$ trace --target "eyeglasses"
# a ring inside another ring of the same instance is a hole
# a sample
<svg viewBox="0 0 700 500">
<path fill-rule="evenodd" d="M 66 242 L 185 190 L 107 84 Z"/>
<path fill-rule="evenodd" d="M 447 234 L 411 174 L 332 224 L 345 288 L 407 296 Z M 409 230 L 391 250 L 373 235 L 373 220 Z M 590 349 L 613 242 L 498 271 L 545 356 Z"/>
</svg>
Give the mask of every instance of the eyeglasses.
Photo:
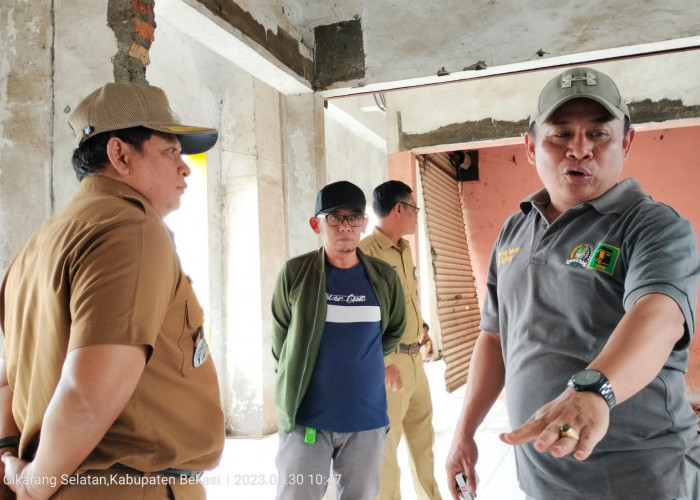
<svg viewBox="0 0 700 500">
<path fill-rule="evenodd" d="M 318 214 L 317 217 L 325 218 L 326 222 L 329 226 L 336 227 L 340 226 L 347 220 L 349 226 L 356 227 L 361 227 L 365 221 L 366 215 L 364 214 L 359 214 L 343 215 L 331 213 L 332 214 Z"/>
<path fill-rule="evenodd" d="M 418 214 L 420 210 L 420 207 L 410 204 L 406 202 L 398 202 L 405 206 L 413 208 L 416 214 Z"/>
</svg>

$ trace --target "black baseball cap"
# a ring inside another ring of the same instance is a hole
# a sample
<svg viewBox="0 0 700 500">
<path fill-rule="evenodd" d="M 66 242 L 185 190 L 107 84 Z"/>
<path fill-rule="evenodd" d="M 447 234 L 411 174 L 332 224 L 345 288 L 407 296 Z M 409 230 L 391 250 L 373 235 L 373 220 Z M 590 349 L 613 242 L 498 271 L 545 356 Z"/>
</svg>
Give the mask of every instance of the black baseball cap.
<svg viewBox="0 0 700 500">
<path fill-rule="evenodd" d="M 349 208 L 364 213 L 366 205 L 366 199 L 362 190 L 357 186 L 347 181 L 340 181 L 326 185 L 320 190 L 316 200 L 315 215 L 322 213 L 328 213 L 341 208 Z"/>
</svg>

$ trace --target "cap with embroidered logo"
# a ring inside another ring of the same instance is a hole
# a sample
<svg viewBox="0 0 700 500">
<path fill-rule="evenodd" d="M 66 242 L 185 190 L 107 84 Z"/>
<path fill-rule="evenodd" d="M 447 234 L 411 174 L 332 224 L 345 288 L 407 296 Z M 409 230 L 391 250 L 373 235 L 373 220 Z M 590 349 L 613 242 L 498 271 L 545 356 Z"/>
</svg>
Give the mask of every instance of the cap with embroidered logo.
<svg viewBox="0 0 700 500">
<path fill-rule="evenodd" d="M 94 91 L 80 102 L 69 118 L 69 124 L 79 144 L 100 133 L 140 126 L 160 132 L 174 134 L 180 139 L 183 154 L 195 154 L 204 152 L 213 147 L 219 137 L 216 129 L 182 124 L 173 115 L 165 92 L 160 88 L 146 84 L 130 82 L 121 82 L 117 83 L 109 83 Z"/>
<path fill-rule="evenodd" d="M 617 119 L 629 118 L 629 111 L 614 81 L 606 74 L 594 69 L 586 67 L 578 67 L 568 69 L 549 81 L 543 89 L 539 97 L 537 108 L 530 117 L 529 126 L 535 123 L 541 125 L 560 107 L 568 101 L 579 98 L 587 98 L 597 102 L 603 106 Z"/>
</svg>

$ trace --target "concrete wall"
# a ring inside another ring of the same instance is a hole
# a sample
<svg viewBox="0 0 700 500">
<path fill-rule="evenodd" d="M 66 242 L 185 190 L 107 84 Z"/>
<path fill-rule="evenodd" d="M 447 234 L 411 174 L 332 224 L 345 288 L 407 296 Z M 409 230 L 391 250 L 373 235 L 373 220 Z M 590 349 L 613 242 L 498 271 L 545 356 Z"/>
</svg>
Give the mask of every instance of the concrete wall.
<svg viewBox="0 0 700 500">
<path fill-rule="evenodd" d="M 387 128 L 392 132 L 388 137 L 388 151 L 392 153 L 448 144 L 470 143 L 520 136 L 527 127 L 527 121 L 542 87 L 563 69 L 559 68 L 502 76 L 496 76 L 435 86 L 387 92 Z M 683 52 L 652 55 L 631 59 L 597 63 L 589 65 L 605 72 L 614 79 L 630 108 L 633 123 L 661 122 L 700 117 L 700 88 L 696 85 L 700 63 L 700 49 Z"/>
<path fill-rule="evenodd" d="M 329 102 L 325 115 L 325 143 L 327 174 L 326 179 L 327 183 L 343 180 L 347 180 L 356 184 L 363 190 L 368 201 L 368 212 L 371 212 L 371 198 L 374 187 L 388 179 L 388 162 L 384 140 L 360 124 L 349 115 Z M 313 210 L 315 200 L 309 200 L 308 204 L 310 215 Z"/>
<path fill-rule="evenodd" d="M 54 91 L 53 138 L 53 187 L 55 200 L 52 209 L 52 213 L 63 207 L 78 187 L 78 183 L 71 166 L 71 155 L 76 145 L 74 137 L 67 123 L 69 115 L 86 94 L 107 82 L 114 81 L 114 66 L 111 59 L 117 52 L 117 44 L 114 32 L 107 27 L 107 2 L 91 2 L 84 0 L 61 3 L 61 9 L 54 9 L 53 15 L 56 34 L 53 47 L 54 61 L 52 72 Z M 76 26 L 80 26 L 80 30 L 76 30 Z"/>
<path fill-rule="evenodd" d="M 479 153 L 479 182 L 463 182 L 463 202 L 470 249 L 479 300 L 483 302 L 488 264 L 492 247 L 504 220 L 517 210 L 519 201 L 542 186 L 533 167 L 528 163 L 523 143 L 509 146 L 482 148 Z M 671 205 L 692 222 L 696 233 L 700 237 L 700 203 L 695 192 L 700 182 L 700 125 L 686 127 L 657 129 L 637 132 L 632 148 L 630 158 L 623 169 L 622 178 L 635 177 L 646 191 L 657 200 Z M 692 398 L 696 401 L 700 400 L 700 341 L 696 336 L 690 350 L 691 356 L 687 378 Z"/>
<path fill-rule="evenodd" d="M 212 349 L 219 372 L 228 429 L 231 434 L 258 435 L 275 431 L 275 414 L 273 401 L 274 369 L 269 344 L 271 290 L 279 268 L 290 253 L 315 247 L 316 241 L 305 220 L 297 222 L 290 210 L 314 198 L 320 182 L 325 182 L 322 100 L 312 94 L 286 95 L 241 69 L 227 57 L 192 38 L 184 26 L 168 22 L 174 17 L 159 10 L 168 6 L 166 0 L 156 4 L 155 15 L 158 24 L 150 50 L 139 61 L 151 62 L 144 70 L 149 82 L 165 89 L 175 112 L 184 122 L 214 126 L 220 130 L 220 141 L 208 154 L 208 221 L 209 242 L 202 241 L 202 258 L 209 258 L 211 308 L 206 314 L 212 331 Z M 0 270 L 2 274 L 14 253 L 42 221 L 62 207 L 79 187 L 69 162 L 75 144 L 66 122 L 71 111 L 87 93 L 117 77 L 144 77 L 125 72 L 114 57 L 118 50 L 115 33 L 106 23 L 115 21 L 114 4 L 81 0 L 60 4 L 52 11 L 53 1 L 29 4 L 23 1 L 5 0 L 0 5 L 0 235 Z M 120 24 L 134 23 L 127 11 Z"/>
<path fill-rule="evenodd" d="M 108 81 L 114 81 L 114 66 L 111 59 L 118 51 L 114 32 L 107 27 L 108 3 L 82 0 L 61 3 L 59 9 L 52 10 L 53 2 L 26 2 L 18 0 L 4 0 L 0 5 L 0 232 L 0 271 L 4 272 L 9 261 L 20 246 L 42 221 L 64 205 L 78 186 L 70 161 L 75 142 L 67 123 L 68 116 L 85 94 Z"/>
<path fill-rule="evenodd" d="M 10 260 L 21 244 L 53 209 L 52 160 L 53 112 L 54 108 L 53 95 L 54 91 L 52 77 L 53 67 L 52 42 L 55 34 L 50 15 L 50 1 L 43 1 L 30 4 L 21 1 L 5 0 L 0 3 L 0 236 L 0 270 L 3 274 Z"/>
<path fill-rule="evenodd" d="M 489 260 L 494 243 L 505 219 L 517 210 L 519 201 L 530 193 L 540 189 L 542 185 L 533 166 L 527 160 L 524 144 L 484 148 L 479 150 L 479 181 L 462 183 L 462 198 L 471 262 L 474 274 L 480 305 L 485 293 L 485 284 Z"/>
</svg>

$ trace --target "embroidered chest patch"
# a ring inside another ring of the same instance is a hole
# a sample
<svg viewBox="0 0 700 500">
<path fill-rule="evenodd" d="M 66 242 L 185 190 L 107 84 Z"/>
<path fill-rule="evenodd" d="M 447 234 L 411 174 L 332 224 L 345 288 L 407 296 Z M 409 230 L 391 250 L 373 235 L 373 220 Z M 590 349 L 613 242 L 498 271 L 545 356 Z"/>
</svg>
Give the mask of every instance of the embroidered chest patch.
<svg viewBox="0 0 700 500">
<path fill-rule="evenodd" d="M 591 244 L 582 243 L 578 245 L 570 252 L 569 257 L 565 262 L 565 264 L 573 267 L 588 268 L 603 272 L 612 275 L 614 271 L 619 255 L 620 249 L 611 245 L 603 243 L 598 243 L 594 250 Z"/>
<path fill-rule="evenodd" d="M 599 243 L 596 248 L 591 259 L 588 264 L 588 267 L 612 275 L 619 256 L 620 249 L 604 243 Z"/>
<path fill-rule="evenodd" d="M 512 262 L 515 255 L 519 252 L 520 248 L 518 247 L 512 247 L 507 250 L 499 252 L 498 255 L 497 265 L 500 267 L 503 264 Z"/>
<path fill-rule="evenodd" d="M 573 267 L 587 267 L 592 253 L 592 249 L 591 245 L 585 244 L 579 244 L 570 252 L 569 259 L 565 261 L 566 264 Z"/>
</svg>

